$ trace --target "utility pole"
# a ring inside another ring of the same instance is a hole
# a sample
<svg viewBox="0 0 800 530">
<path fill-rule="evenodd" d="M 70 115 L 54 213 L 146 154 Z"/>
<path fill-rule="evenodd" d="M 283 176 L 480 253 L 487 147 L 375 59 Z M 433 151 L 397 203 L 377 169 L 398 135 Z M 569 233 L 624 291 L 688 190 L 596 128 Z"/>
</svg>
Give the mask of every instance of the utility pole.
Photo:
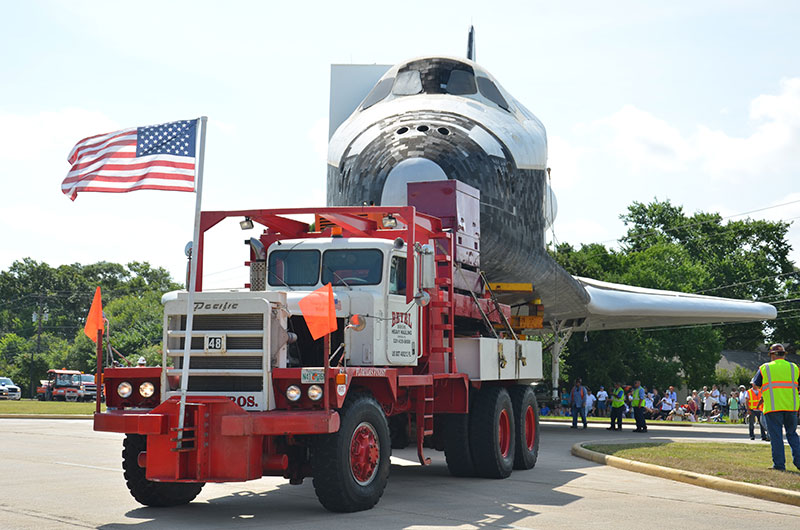
<svg viewBox="0 0 800 530">
<path fill-rule="evenodd" d="M 37 323 L 37 335 L 36 354 L 38 357 L 41 353 L 41 344 L 42 322 L 48 320 L 49 316 L 47 310 L 42 311 L 42 295 L 40 294 L 38 298 L 38 304 L 37 311 L 33 313 L 33 322 Z M 34 352 L 31 352 L 30 367 L 30 398 L 34 400 L 36 387 L 34 382 L 35 378 Z"/>
</svg>

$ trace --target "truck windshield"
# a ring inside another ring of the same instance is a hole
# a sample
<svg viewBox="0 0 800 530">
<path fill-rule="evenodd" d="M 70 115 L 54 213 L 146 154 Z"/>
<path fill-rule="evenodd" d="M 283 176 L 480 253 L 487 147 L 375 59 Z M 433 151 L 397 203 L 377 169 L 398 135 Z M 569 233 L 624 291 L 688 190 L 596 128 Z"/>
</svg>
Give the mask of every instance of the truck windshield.
<svg viewBox="0 0 800 530">
<path fill-rule="evenodd" d="M 349 250 L 329 250 L 324 253 L 323 258 L 322 284 L 326 284 L 355 286 L 353 285 L 375 285 L 381 283 L 383 255 L 380 250 L 375 249 Z"/>
<path fill-rule="evenodd" d="M 92 375 L 88 374 L 84 374 L 80 376 L 83 383 L 94 383 L 96 378 Z"/>
<path fill-rule="evenodd" d="M 60 386 L 79 386 L 81 383 L 81 379 L 79 374 L 57 374 L 56 384 Z"/>
<path fill-rule="evenodd" d="M 268 262 L 268 283 L 272 286 L 311 286 L 318 284 L 320 265 L 320 252 L 316 250 L 275 250 L 270 254 Z"/>
</svg>

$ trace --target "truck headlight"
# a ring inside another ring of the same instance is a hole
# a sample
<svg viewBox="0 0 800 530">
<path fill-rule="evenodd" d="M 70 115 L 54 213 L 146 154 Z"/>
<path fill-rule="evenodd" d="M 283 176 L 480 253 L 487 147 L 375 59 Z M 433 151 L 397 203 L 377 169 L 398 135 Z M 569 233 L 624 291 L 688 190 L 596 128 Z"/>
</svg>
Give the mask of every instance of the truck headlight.
<svg viewBox="0 0 800 530">
<path fill-rule="evenodd" d="M 154 385 L 150 382 L 145 382 L 140 385 L 139 390 L 140 395 L 145 398 L 150 398 L 154 393 L 155 389 Z"/>
<path fill-rule="evenodd" d="M 323 396 L 323 391 L 321 387 L 317 385 L 311 385 L 308 389 L 307 393 L 309 398 L 313 401 L 317 401 Z"/>
<path fill-rule="evenodd" d="M 119 384 L 117 390 L 118 395 L 123 398 L 129 398 L 132 393 L 132 385 L 126 381 Z"/>
<path fill-rule="evenodd" d="M 298 401 L 302 397 L 302 393 L 299 387 L 295 385 L 292 385 L 287 388 L 286 392 L 286 396 L 289 401 L 294 402 Z"/>
</svg>

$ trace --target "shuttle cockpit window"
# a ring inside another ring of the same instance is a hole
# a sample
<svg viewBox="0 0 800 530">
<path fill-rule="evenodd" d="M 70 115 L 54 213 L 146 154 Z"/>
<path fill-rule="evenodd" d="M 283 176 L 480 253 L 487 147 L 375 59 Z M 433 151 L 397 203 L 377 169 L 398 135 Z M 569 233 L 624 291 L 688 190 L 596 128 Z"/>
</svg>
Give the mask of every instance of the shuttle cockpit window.
<svg viewBox="0 0 800 530">
<path fill-rule="evenodd" d="M 469 95 L 477 93 L 474 73 L 468 71 L 453 69 L 450 73 L 446 86 L 447 93 L 455 95 Z"/>
<path fill-rule="evenodd" d="M 495 84 L 490 79 L 482 77 L 478 77 L 478 87 L 482 95 L 503 109 L 508 111 L 509 107 L 506 101 Z"/>
<path fill-rule="evenodd" d="M 394 78 L 388 78 L 380 81 L 365 98 L 360 109 L 364 110 L 370 107 L 384 99 L 390 94 L 394 82 Z"/>
<path fill-rule="evenodd" d="M 408 70 L 398 74 L 395 81 L 394 86 L 392 90 L 392 94 L 401 96 L 408 95 L 413 95 L 421 93 L 423 89 L 419 70 Z"/>
<path fill-rule="evenodd" d="M 324 252 L 322 263 L 322 284 L 330 283 L 335 286 L 343 286 L 376 285 L 380 283 L 382 278 L 383 254 L 379 249 L 349 249 L 347 250 L 328 250 Z"/>
<path fill-rule="evenodd" d="M 440 58 L 432 58 L 413 61 L 401 67 L 398 72 L 393 94 L 398 96 L 420 94 L 438 94 L 469 95 L 477 93 L 474 69 L 470 65 L 456 60 Z"/>
</svg>

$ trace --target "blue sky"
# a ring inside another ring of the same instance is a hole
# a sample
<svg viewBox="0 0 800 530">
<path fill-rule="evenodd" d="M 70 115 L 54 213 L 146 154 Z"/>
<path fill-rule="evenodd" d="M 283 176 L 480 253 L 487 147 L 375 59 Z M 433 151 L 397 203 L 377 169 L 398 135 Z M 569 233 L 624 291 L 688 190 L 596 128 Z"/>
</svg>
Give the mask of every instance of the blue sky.
<svg viewBox="0 0 800 530">
<path fill-rule="evenodd" d="M 625 230 L 618 217 L 633 200 L 669 199 L 691 211 L 706 210 L 729 215 L 800 200 L 800 34 L 796 28 L 800 7 L 796 2 L 499 2 L 326 2 L 297 4 L 256 2 L 9 2 L 0 21 L 0 193 L 0 269 L 25 256 L 51 263 L 146 260 L 168 268 L 177 279 L 184 273 L 183 245 L 190 239 L 194 195 L 177 193 L 83 194 L 73 203 L 59 192 L 71 146 L 85 136 L 123 128 L 207 115 L 209 120 L 204 209 L 323 205 L 330 63 L 395 63 L 421 54 L 464 55 L 468 25 L 476 25 L 477 59 L 505 88 L 542 120 L 548 130 L 553 186 L 560 204 L 555 237 L 573 243 L 616 240 Z M 208 285 L 237 287 L 245 280 L 243 236 L 236 226 L 223 226 L 209 238 Z M 800 217 L 800 201 L 753 215 L 773 219 Z M 794 257 L 800 257 L 800 229 L 791 229 Z"/>
</svg>

